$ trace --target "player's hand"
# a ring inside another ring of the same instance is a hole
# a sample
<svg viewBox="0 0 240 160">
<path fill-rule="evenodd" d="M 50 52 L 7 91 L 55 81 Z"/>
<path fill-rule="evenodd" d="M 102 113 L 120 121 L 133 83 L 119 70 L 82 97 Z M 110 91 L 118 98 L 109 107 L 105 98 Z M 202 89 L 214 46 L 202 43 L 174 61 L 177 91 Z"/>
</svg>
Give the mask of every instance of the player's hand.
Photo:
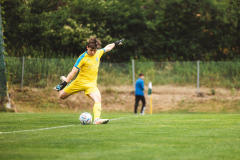
<svg viewBox="0 0 240 160">
<path fill-rule="evenodd" d="M 54 90 L 59 91 L 63 89 L 68 83 L 65 81 L 63 82 L 62 83 L 57 85 L 57 86 L 54 87 Z"/>
<path fill-rule="evenodd" d="M 124 38 L 118 41 L 114 42 L 115 44 L 115 46 L 122 45 L 122 44 L 125 39 Z"/>
</svg>

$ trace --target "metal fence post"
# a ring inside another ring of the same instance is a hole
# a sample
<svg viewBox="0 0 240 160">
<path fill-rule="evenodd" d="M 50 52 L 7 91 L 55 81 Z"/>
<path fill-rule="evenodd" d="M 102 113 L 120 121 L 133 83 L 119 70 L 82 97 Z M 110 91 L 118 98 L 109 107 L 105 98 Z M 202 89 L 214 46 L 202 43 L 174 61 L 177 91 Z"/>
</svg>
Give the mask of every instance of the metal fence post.
<svg viewBox="0 0 240 160">
<path fill-rule="evenodd" d="M 132 69 L 133 83 L 133 88 L 135 91 L 135 68 L 134 59 L 132 59 Z"/>
<path fill-rule="evenodd" d="M 199 84 L 200 74 L 199 76 L 200 72 L 200 68 L 199 64 L 200 66 L 200 61 L 198 59 L 197 64 L 197 95 L 199 95 Z"/>
<path fill-rule="evenodd" d="M 24 65 L 25 57 L 23 56 L 22 69 L 22 73 L 21 86 L 21 92 L 23 88 L 23 82 L 24 78 L 23 80 L 24 74 Z"/>
</svg>

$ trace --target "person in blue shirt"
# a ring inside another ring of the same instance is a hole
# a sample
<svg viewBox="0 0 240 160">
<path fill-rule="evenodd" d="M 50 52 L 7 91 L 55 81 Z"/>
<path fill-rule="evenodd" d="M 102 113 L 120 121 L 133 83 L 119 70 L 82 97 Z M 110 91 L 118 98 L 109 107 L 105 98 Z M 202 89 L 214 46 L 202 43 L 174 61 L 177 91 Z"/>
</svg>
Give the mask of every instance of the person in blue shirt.
<svg viewBox="0 0 240 160">
<path fill-rule="evenodd" d="M 139 77 L 136 82 L 135 89 L 135 103 L 134 112 L 136 115 L 137 111 L 137 110 L 139 102 L 140 100 L 142 103 L 141 115 L 142 114 L 144 114 L 145 107 L 146 103 L 145 104 L 144 89 L 144 74 L 141 73 L 140 75 L 139 73 Z"/>
</svg>

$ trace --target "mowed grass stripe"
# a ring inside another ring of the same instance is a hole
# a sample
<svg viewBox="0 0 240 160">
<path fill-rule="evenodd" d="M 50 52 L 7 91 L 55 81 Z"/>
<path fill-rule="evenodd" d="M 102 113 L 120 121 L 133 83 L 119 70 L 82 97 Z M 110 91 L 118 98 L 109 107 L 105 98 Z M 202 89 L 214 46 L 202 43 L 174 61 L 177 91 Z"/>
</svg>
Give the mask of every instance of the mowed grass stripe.
<svg viewBox="0 0 240 160">
<path fill-rule="evenodd" d="M 140 116 L 135 116 L 131 114 L 103 114 L 104 118 L 114 119 L 121 118 L 118 120 L 114 120 L 105 125 L 83 125 L 79 126 L 78 118 L 79 114 L 25 114 L 21 115 L 11 114 L 0 114 L 0 131 L 7 131 L 37 128 L 51 126 L 72 124 L 76 126 L 46 130 L 39 132 L 25 132 L 9 134 L 0 134 L 0 159 L 88 159 L 102 159 L 106 160 L 115 159 L 199 159 L 239 159 L 239 155 L 240 141 L 239 137 L 240 125 L 240 119 L 238 114 L 159 114 Z"/>
<path fill-rule="evenodd" d="M 61 126 L 51 127 L 47 128 L 43 128 L 28 130 L 21 130 L 17 131 L 5 132 L 0 132 L 0 134 L 12 133 L 23 132 L 24 132 L 39 131 L 52 129 L 63 128 L 67 127 L 76 126 L 76 123 L 75 125 L 71 125 Z M 119 120 L 125 118 L 127 117 L 119 117 L 121 118 L 110 119 L 110 121 L 111 121 Z M 83 124 L 78 124 L 81 125 Z"/>
</svg>

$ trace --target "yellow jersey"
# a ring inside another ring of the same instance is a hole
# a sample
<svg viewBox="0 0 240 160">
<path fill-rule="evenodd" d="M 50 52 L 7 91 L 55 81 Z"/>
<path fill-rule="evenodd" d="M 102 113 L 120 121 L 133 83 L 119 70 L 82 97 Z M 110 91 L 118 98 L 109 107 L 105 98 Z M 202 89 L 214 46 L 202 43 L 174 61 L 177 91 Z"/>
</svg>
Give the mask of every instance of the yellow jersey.
<svg viewBox="0 0 240 160">
<path fill-rule="evenodd" d="M 105 52 L 105 50 L 103 49 L 98 49 L 94 55 L 92 56 L 89 55 L 86 50 L 83 54 L 82 53 L 79 57 L 76 62 L 74 66 L 80 70 L 80 71 L 76 79 L 79 83 L 84 84 L 89 84 L 96 85 L 97 83 L 98 70 L 99 68 L 100 63 L 100 59 Z"/>
</svg>

